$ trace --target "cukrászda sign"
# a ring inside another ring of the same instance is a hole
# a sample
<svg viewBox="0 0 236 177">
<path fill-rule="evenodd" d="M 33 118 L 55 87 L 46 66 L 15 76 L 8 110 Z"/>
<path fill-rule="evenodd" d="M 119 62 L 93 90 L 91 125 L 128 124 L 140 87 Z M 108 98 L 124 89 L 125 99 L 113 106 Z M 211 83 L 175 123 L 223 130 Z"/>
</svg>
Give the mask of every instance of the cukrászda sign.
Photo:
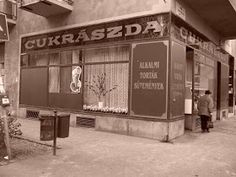
<svg viewBox="0 0 236 177">
<path fill-rule="evenodd" d="M 143 17 L 129 19 L 107 23 L 100 24 L 74 28 L 48 33 L 40 34 L 32 36 L 22 37 L 22 46 L 21 51 L 24 52 L 35 50 L 47 49 L 74 46 L 92 44 L 104 42 L 121 41 L 135 39 L 153 38 L 166 37 L 169 33 L 169 21 L 168 14 L 155 15 Z"/>
</svg>

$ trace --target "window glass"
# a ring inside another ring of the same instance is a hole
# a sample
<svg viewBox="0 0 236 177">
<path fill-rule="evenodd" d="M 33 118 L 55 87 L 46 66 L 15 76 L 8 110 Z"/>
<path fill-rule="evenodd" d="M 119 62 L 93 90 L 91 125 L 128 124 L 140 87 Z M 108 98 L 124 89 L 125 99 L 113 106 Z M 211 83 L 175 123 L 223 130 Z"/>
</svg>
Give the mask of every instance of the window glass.
<svg viewBox="0 0 236 177">
<path fill-rule="evenodd" d="M 199 97 L 203 95 L 205 95 L 204 94 L 206 90 L 210 90 L 212 93 L 212 95 L 211 95 L 213 98 L 215 103 L 216 96 L 214 96 L 215 94 L 215 84 L 216 82 L 214 76 L 214 68 L 206 65 L 202 63 L 198 62 L 196 62 L 195 65 L 194 75 L 195 83 L 195 88 L 194 100 L 196 104 L 197 102 Z M 215 104 L 214 107 L 216 106 Z"/>
<path fill-rule="evenodd" d="M 216 107 L 216 101 L 217 97 L 216 94 L 216 79 L 214 67 L 215 64 L 213 60 L 195 51 L 191 51 L 187 52 L 186 68 L 185 83 L 185 109 L 188 108 L 188 111 L 184 113 L 192 114 L 191 113 L 192 98 L 193 96 L 194 105 L 193 110 L 194 110 L 193 114 L 197 113 L 197 103 L 200 96 L 204 95 L 206 90 L 210 90 L 212 93 L 211 97 L 212 96 L 214 103 L 214 107 Z M 194 93 L 192 97 L 192 90 L 193 92 L 192 85 L 192 71 L 194 74 Z"/>
<path fill-rule="evenodd" d="M 60 68 L 58 67 L 49 67 L 49 93 L 59 93 L 60 91 Z"/>
<path fill-rule="evenodd" d="M 117 47 L 112 47 L 96 49 L 71 50 L 56 53 L 40 54 L 40 53 L 22 56 L 21 62 L 21 66 L 43 66 L 48 67 L 48 91 L 53 98 L 58 97 L 62 98 L 66 94 L 71 94 L 75 93 L 80 97 L 81 105 L 83 100 L 83 104 L 89 106 L 98 107 L 98 101 L 103 102 L 103 108 L 110 112 L 123 113 L 128 113 L 128 95 L 129 61 L 129 46 L 123 46 Z M 88 63 L 82 63 L 82 59 L 87 62 Z M 82 83 L 82 77 L 86 81 Z M 82 90 L 84 98 L 82 100 Z M 85 73 L 85 76 L 81 76 Z M 99 89 L 101 90 L 94 90 Z"/>
<path fill-rule="evenodd" d="M 128 106 L 128 86 L 129 66 L 129 62 L 125 63 L 110 63 L 104 64 L 84 65 L 84 105 L 85 109 L 94 110 L 98 109 L 102 109 L 102 111 L 109 112 L 127 112 Z M 98 62 L 111 61 L 117 60 L 124 61 L 129 61 L 129 57 L 128 46 L 125 50 L 122 45 L 121 49 L 117 49 L 118 47 L 114 48 L 90 49 L 85 51 L 84 57 L 85 61 L 94 61 Z M 102 106 L 99 105 L 99 102 L 101 102 Z"/>
<path fill-rule="evenodd" d="M 72 62 L 72 51 L 65 51 L 61 52 L 61 64 L 71 64 Z"/>
<path fill-rule="evenodd" d="M 73 52 L 71 51 L 65 51 L 60 54 L 62 55 L 60 55 L 57 53 L 50 54 L 49 59 L 49 65 L 54 65 L 51 67 L 49 67 L 49 93 L 72 93 L 70 86 L 71 86 L 72 78 L 73 77 L 72 70 L 76 68 L 76 66 L 72 66 L 71 64 L 78 63 L 79 61 L 79 50 L 74 50 Z M 73 86 L 74 89 L 81 89 L 81 83 L 80 84 L 80 88 L 77 88 L 78 85 L 77 85 L 79 81 L 81 81 L 81 75 L 80 78 L 75 78 L 76 80 Z M 59 66 L 60 64 L 66 65 L 68 66 Z M 81 70 L 80 74 L 80 76 L 82 72 Z M 61 58 L 58 57 L 60 56 Z"/>
<path fill-rule="evenodd" d="M 60 91 L 60 67 L 56 66 L 54 67 L 49 67 L 49 93 L 59 93 Z M 58 65 L 60 64 L 59 53 L 53 53 L 49 54 L 49 65 Z"/>
<path fill-rule="evenodd" d="M 47 66 L 48 64 L 48 54 L 31 54 L 29 57 L 29 66 Z"/>
<path fill-rule="evenodd" d="M 127 63 L 123 63 L 121 64 L 117 64 L 95 65 L 86 65 L 85 68 L 85 78 L 84 101 L 85 105 L 97 105 L 99 101 L 100 102 L 104 102 L 104 107 L 113 108 L 127 108 L 128 106 L 128 65 Z"/>
<path fill-rule="evenodd" d="M 71 66 L 69 67 L 61 67 L 60 72 L 60 80 L 61 78 L 60 87 L 60 92 L 63 93 L 71 93 L 70 86 L 72 75 L 71 77 L 72 73 L 71 75 L 72 71 L 72 67 Z"/>
<path fill-rule="evenodd" d="M 49 56 L 49 65 L 59 65 L 60 63 L 59 53 L 50 53 Z"/>
<path fill-rule="evenodd" d="M 19 99 L 20 104 L 30 105 L 37 106 L 43 106 L 43 107 L 47 106 L 48 100 L 47 101 L 48 91 L 48 79 L 47 81 L 48 73 L 48 69 L 45 67 L 37 67 L 33 68 L 23 68 L 21 71 L 20 93 L 20 101 Z"/>
<path fill-rule="evenodd" d="M 80 52 L 79 48 L 78 50 L 73 50 L 72 57 L 72 63 L 75 64 L 82 62 L 81 61 Z"/>
<path fill-rule="evenodd" d="M 192 50 L 188 48 L 187 47 L 186 60 L 185 77 L 185 114 L 192 114 L 192 89 L 193 91 L 192 87 L 193 69 L 193 50 Z M 194 107 L 195 111 L 197 109 L 196 106 Z"/>
<path fill-rule="evenodd" d="M 128 55 L 129 55 L 128 49 L 130 49 L 126 46 L 121 46 L 119 47 L 110 47 L 106 48 L 92 49 L 88 49 L 84 51 L 84 55 L 85 61 L 86 63 L 93 62 L 103 62 L 120 61 L 128 61 L 129 57 Z"/>
<path fill-rule="evenodd" d="M 193 62 L 193 58 L 190 57 L 191 53 L 187 53 L 186 67 L 185 82 L 185 99 L 191 100 L 192 98 L 192 76 Z"/>
</svg>

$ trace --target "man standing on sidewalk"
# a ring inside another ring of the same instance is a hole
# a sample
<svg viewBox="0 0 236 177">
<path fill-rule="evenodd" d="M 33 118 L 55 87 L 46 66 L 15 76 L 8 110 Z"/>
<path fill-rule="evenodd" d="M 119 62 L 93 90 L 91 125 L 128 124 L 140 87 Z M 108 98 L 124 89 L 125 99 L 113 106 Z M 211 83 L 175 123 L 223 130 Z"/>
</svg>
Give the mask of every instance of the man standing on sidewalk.
<svg viewBox="0 0 236 177">
<path fill-rule="evenodd" d="M 210 119 L 212 111 L 213 105 L 213 101 L 210 95 L 211 95 L 211 91 L 207 90 L 206 90 L 204 95 L 199 98 L 197 107 L 198 109 L 198 115 L 200 115 L 201 121 L 201 126 L 202 132 L 206 132 L 205 131 L 209 132 L 209 129 L 208 124 L 207 124 Z"/>
</svg>

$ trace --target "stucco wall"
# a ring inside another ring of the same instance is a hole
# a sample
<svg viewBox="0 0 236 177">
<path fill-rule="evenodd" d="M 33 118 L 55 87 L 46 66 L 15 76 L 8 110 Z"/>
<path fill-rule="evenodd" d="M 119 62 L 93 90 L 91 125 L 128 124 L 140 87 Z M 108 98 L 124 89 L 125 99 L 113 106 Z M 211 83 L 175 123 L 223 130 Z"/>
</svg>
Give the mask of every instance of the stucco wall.
<svg viewBox="0 0 236 177">
<path fill-rule="evenodd" d="M 168 6 L 170 10 L 170 3 L 165 4 L 163 0 L 128 0 L 130 1 L 124 0 L 78 0 L 80 1 L 75 0 L 73 4 L 73 12 L 61 15 L 58 15 L 46 18 L 39 16 L 23 10 L 19 10 L 18 16 L 19 18 L 18 23 L 20 27 L 20 34 L 25 34 L 49 29 L 78 24 L 78 25 L 86 23 L 103 19 L 110 19 L 129 15 L 133 16 L 138 14 L 159 13 L 159 12 L 168 11 Z"/>
</svg>

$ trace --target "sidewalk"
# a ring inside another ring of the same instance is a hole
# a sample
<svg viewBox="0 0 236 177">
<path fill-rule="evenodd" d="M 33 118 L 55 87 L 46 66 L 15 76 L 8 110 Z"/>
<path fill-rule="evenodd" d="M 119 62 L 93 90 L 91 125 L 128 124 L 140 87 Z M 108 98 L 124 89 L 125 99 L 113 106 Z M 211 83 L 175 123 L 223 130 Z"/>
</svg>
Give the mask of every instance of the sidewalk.
<svg viewBox="0 0 236 177">
<path fill-rule="evenodd" d="M 176 139 L 170 143 L 164 143 L 154 140 L 96 131 L 94 129 L 80 128 L 76 128 L 70 127 L 70 133 L 69 138 L 61 139 L 58 138 L 58 145 L 63 149 L 58 149 L 56 156 L 49 154 L 15 162 L 8 165 L 0 167 L 0 177 L 229 177 L 236 176 L 236 117 L 214 123 L 216 127 L 209 133 L 191 132 L 187 132 L 181 137 Z M 39 140 L 39 121 L 24 119 L 18 119 L 22 124 L 22 129 L 25 137 L 27 137 Z"/>
</svg>

